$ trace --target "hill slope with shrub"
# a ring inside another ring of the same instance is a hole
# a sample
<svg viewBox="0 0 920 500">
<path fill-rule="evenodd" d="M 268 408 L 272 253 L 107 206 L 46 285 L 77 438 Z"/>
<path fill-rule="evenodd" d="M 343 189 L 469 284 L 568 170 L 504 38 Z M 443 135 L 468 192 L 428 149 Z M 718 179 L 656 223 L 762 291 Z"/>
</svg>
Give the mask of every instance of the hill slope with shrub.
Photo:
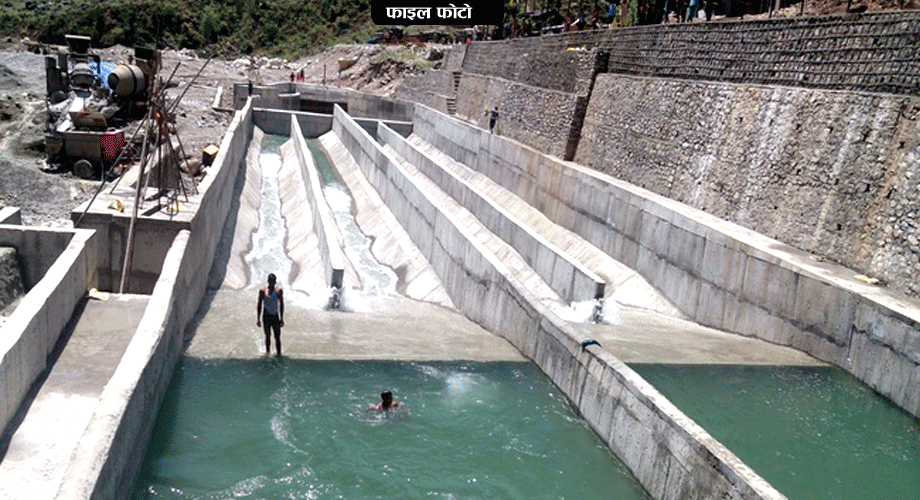
<svg viewBox="0 0 920 500">
<path fill-rule="evenodd" d="M 370 19 L 370 0 L 310 0 L 234 0 L 230 1 L 192 0 L 179 2 L 164 0 L 118 0 L 102 2 L 87 0 L 65 0 L 46 2 L 29 0 L 25 2 L 4 2 L 0 8 L 0 35 L 16 37 L 28 37 L 46 44 L 64 44 L 64 35 L 69 33 L 90 36 L 95 47 L 105 47 L 118 44 L 128 46 L 136 45 L 194 49 L 222 55 L 239 54 L 260 54 L 290 57 L 318 52 L 332 43 L 366 40 L 377 28 Z"/>
</svg>

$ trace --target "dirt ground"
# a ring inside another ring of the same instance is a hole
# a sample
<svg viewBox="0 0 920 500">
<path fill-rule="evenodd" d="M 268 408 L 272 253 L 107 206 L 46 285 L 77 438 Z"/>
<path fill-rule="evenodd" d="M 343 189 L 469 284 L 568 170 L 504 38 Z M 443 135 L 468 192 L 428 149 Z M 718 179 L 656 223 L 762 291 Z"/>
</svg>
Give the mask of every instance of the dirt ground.
<svg viewBox="0 0 920 500">
<path fill-rule="evenodd" d="M 408 47 L 369 45 L 339 45 L 315 56 L 294 61 L 255 57 L 232 60 L 202 59 L 191 51 L 164 51 L 160 76 L 165 79 L 178 67 L 172 79 L 175 86 L 167 91 L 171 100 L 182 97 L 176 112 L 176 129 L 186 155 L 192 160 L 200 158 L 202 150 L 209 144 L 219 144 L 232 116 L 231 112 L 213 110 L 212 106 L 219 87 L 224 89 L 223 107 L 229 107 L 232 85 L 250 80 L 259 85 L 290 80 L 290 73 L 304 72 L 306 82 L 354 88 L 390 96 L 406 74 L 419 71 L 408 60 L 427 58 L 430 47 Z M 0 45 L 0 206 L 21 207 L 24 224 L 42 227 L 71 227 L 70 211 L 94 195 L 100 182 L 80 179 L 68 171 L 59 171 L 46 163 L 43 148 L 46 113 L 44 55 L 29 52 L 23 41 L 8 40 Z M 134 50 L 118 46 L 94 51 L 104 62 L 123 63 Z M 339 74 L 339 59 L 357 59 L 353 66 Z M 128 127 L 126 138 L 134 128 Z"/>
</svg>

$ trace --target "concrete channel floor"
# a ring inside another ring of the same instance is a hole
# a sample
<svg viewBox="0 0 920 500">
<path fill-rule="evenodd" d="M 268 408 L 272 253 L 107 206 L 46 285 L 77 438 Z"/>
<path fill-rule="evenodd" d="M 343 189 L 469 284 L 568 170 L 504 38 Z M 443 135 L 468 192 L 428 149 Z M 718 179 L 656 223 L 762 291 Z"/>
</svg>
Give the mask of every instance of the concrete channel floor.
<svg viewBox="0 0 920 500">
<path fill-rule="evenodd" d="M 72 457 L 72 453 L 92 416 L 103 389 L 115 371 L 143 315 L 149 300 L 148 296 L 110 294 L 107 300 L 89 299 L 82 308 L 78 308 L 71 322 L 72 332 L 64 332 L 66 343 L 31 402 L 27 411 L 12 436 L 4 436 L 3 446 L 8 446 L 0 462 L 0 498 L 7 500 L 25 499 L 37 500 L 54 498 Z"/>
<path fill-rule="evenodd" d="M 285 326 L 282 330 L 283 356 L 294 359 L 349 360 L 460 361 L 527 361 L 508 341 L 485 330 L 454 310 L 433 304 L 392 296 L 366 299 L 362 301 L 364 312 L 326 311 L 300 306 L 286 298 Z M 256 358 L 264 356 L 264 336 L 261 327 L 256 326 L 256 290 L 220 290 L 210 294 L 205 300 L 207 310 L 194 330 L 194 336 L 186 351 L 186 355 L 202 358 Z M 344 299 L 346 306 L 349 301 L 347 289 Z"/>
<path fill-rule="evenodd" d="M 287 302 L 282 339 L 284 357 L 295 359 L 338 360 L 468 361 L 526 361 L 519 351 L 498 335 L 489 332 L 454 310 L 437 305 L 399 297 L 379 297 L 367 300 L 364 312 L 330 311 L 312 309 Z M 616 314 L 620 321 L 616 324 L 573 323 L 574 327 L 584 333 L 584 339 L 597 340 L 603 348 L 627 363 L 779 365 L 822 365 L 825 364 L 795 349 L 708 328 L 689 321 L 635 308 L 621 308 Z M 265 357 L 263 330 L 256 326 L 255 308 L 256 290 L 219 290 L 209 294 L 186 354 L 194 357 L 212 359 L 254 358 Z"/>
</svg>

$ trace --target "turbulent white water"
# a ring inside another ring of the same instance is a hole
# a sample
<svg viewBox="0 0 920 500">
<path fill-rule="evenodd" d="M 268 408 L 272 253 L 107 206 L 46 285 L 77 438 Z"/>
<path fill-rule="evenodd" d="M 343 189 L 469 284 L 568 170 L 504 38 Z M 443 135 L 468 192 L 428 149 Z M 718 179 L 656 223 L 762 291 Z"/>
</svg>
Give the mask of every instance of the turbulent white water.
<svg viewBox="0 0 920 500">
<path fill-rule="evenodd" d="M 308 309 L 326 308 L 332 289 L 318 290 L 308 294 L 298 293 L 287 286 L 293 265 L 284 248 L 286 233 L 285 222 L 281 212 L 280 185 L 281 156 L 275 152 L 264 152 L 271 147 L 263 149 L 260 159 L 261 177 L 261 202 L 259 208 L 259 227 L 253 236 L 252 249 L 245 257 L 251 276 L 251 289 L 264 286 L 268 273 L 274 273 L 278 279 L 278 284 L 286 289 L 288 300 Z M 379 263 L 372 254 L 370 249 L 372 242 L 359 228 L 351 211 L 352 199 L 348 192 L 336 181 L 328 181 L 324 187 L 324 195 L 332 210 L 343 238 L 345 255 L 352 264 L 361 282 L 361 289 L 347 286 L 342 292 L 341 308 L 353 311 L 372 311 L 371 299 L 396 294 L 397 277 L 390 268 Z M 328 167 L 326 158 L 317 158 L 317 163 Z"/>
<path fill-rule="evenodd" d="M 351 211 L 352 199 L 348 192 L 338 183 L 327 183 L 323 189 L 324 195 L 333 213 L 344 240 L 344 250 L 347 258 L 352 264 L 362 283 L 361 289 L 346 289 L 343 293 L 343 308 L 356 311 L 369 307 L 368 301 L 372 298 L 397 294 L 396 289 L 397 277 L 393 270 L 377 261 L 371 251 L 372 240 L 365 235 L 357 224 Z"/>
<path fill-rule="evenodd" d="M 274 272 L 282 288 L 290 275 L 293 264 L 285 252 L 284 241 L 286 232 L 281 211 L 279 188 L 279 174 L 281 167 L 281 156 L 273 153 L 264 153 L 259 156 L 262 180 L 261 191 L 261 201 L 259 209 L 259 226 L 253 237 L 253 248 L 244 258 L 249 267 L 252 288 L 257 288 L 264 285 L 267 275 Z"/>
</svg>

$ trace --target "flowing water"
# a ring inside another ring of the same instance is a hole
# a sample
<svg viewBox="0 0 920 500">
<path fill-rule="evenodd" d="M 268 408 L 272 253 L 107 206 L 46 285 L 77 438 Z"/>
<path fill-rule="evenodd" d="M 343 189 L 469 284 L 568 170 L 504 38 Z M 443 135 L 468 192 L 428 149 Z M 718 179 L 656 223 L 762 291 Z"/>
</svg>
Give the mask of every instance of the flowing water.
<svg viewBox="0 0 920 500">
<path fill-rule="evenodd" d="M 343 307 L 350 310 L 363 309 L 364 298 L 396 294 L 397 276 L 390 268 L 379 263 L 371 252 L 372 241 L 359 227 L 352 212 L 352 197 L 338 179 L 330 162 L 318 140 L 310 138 L 307 143 L 323 182 L 323 193 L 332 211 L 343 237 L 346 256 L 355 267 L 356 273 L 361 277 L 363 287 L 360 291 L 348 290 L 343 293 Z"/>
<path fill-rule="evenodd" d="M 213 360 L 182 357 L 161 408 L 135 493 L 134 499 L 342 499 L 552 499 L 648 499 L 642 489 L 536 366 L 528 363 L 437 363 L 314 361 L 289 359 Z M 278 199 L 279 139 L 267 136 L 262 162 L 262 208 L 252 251 L 246 258 L 255 277 L 274 272 L 281 280 L 292 266 L 283 253 L 284 228 Z M 348 256 L 353 261 L 369 295 L 392 293 L 396 276 L 370 256 L 368 238 L 361 233 L 350 214 L 351 199 L 336 181 L 324 156 L 310 142 L 325 181 L 324 191 L 344 232 Z M 366 410 L 383 388 L 391 389 L 402 408 L 383 414 Z"/>
<path fill-rule="evenodd" d="M 435 498 L 440 499 L 647 499 L 644 492 L 541 372 L 530 363 L 440 363 L 299 361 L 290 359 L 268 360 L 205 361 L 186 357 L 178 368 L 162 407 L 134 499 L 312 498 L 381 499 Z M 365 410 L 383 388 L 391 389 L 402 407 L 385 415 Z"/>
<path fill-rule="evenodd" d="M 709 365 L 630 365 L 681 409 L 791 500 L 920 499 L 920 421 L 897 407 L 839 368 L 819 367 L 776 367 Z"/>
<path fill-rule="evenodd" d="M 285 229 L 281 209 L 279 178 L 282 163 L 279 149 L 286 137 L 266 135 L 263 140 L 263 151 L 260 156 L 261 178 L 261 201 L 259 209 L 259 226 L 253 237 L 253 247 L 244 259 L 250 268 L 251 288 L 265 287 L 265 279 L 269 273 L 274 273 L 278 279 L 278 283 L 284 288 L 289 289 L 286 282 L 292 269 L 292 262 L 285 253 L 284 242 Z M 288 290 L 287 296 L 291 295 L 292 291 Z"/>
</svg>

